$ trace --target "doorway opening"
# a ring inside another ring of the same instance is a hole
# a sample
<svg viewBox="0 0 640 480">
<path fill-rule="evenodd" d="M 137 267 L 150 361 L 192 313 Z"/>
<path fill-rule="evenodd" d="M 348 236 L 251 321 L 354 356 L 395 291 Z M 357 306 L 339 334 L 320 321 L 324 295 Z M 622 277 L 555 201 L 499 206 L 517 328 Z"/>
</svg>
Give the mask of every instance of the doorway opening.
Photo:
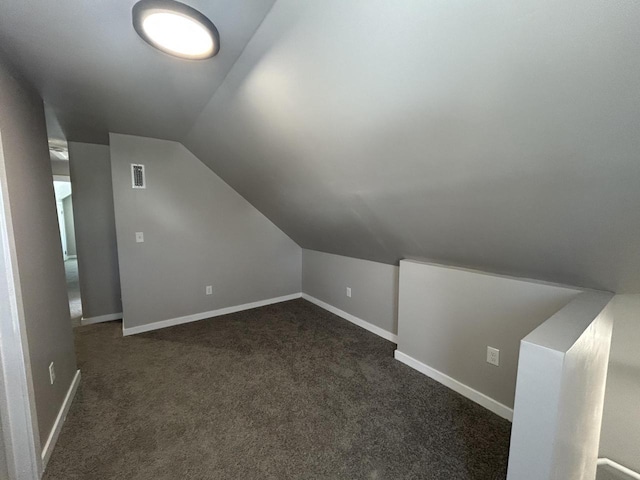
<svg viewBox="0 0 640 480">
<path fill-rule="evenodd" d="M 75 236 L 75 229 L 73 213 L 72 187 L 69 177 L 56 176 L 53 182 L 56 200 L 57 212 L 62 250 L 62 254 L 64 261 L 68 296 L 72 323 L 74 327 L 80 325 L 82 314 L 82 307 L 78 269 L 78 263 Z"/>
</svg>

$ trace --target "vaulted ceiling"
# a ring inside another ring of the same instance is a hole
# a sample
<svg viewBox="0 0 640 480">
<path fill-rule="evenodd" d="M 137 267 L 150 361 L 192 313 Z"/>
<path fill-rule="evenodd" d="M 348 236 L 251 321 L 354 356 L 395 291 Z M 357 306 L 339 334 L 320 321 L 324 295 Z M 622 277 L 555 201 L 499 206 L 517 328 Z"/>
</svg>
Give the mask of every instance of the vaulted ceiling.
<svg viewBox="0 0 640 480">
<path fill-rule="evenodd" d="M 60 121 L 63 132 L 77 141 L 97 141 L 111 131 L 178 140 L 303 247 L 390 263 L 404 257 L 415 257 L 558 282 L 622 292 L 640 292 L 640 4 L 637 0 L 495 1 L 456 0 L 369 0 L 185 1 L 210 17 L 221 31 L 222 47 L 219 57 L 200 63 L 177 60 L 150 49 L 131 29 L 130 12 L 133 1 L 60 0 L 46 8 L 34 0 L 0 0 L 0 38 L 3 48 L 39 90 Z"/>
<path fill-rule="evenodd" d="M 65 136 L 70 140 L 107 143 L 109 131 L 176 140 L 181 140 L 223 80 L 273 4 L 274 0 L 190 0 L 189 4 L 213 19 L 221 35 L 222 50 L 212 61 L 196 62 L 174 58 L 153 49 L 139 37 L 132 27 L 132 8 L 137 0 L 0 0 L 0 46 L 42 94 L 49 110 L 55 114 Z"/>
</svg>

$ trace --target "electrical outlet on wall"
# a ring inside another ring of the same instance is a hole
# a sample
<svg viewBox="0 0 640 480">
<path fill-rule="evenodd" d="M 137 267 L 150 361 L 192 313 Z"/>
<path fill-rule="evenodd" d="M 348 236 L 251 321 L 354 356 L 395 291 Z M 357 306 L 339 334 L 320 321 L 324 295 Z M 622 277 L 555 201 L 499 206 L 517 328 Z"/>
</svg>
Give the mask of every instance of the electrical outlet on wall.
<svg viewBox="0 0 640 480">
<path fill-rule="evenodd" d="M 50 366 L 49 364 L 49 369 L 50 381 L 51 385 L 53 385 L 56 377 L 55 372 L 54 362 L 51 362 Z"/>
<path fill-rule="evenodd" d="M 136 232 L 135 234 L 136 242 L 139 243 L 143 243 L 144 241 L 144 236 L 143 232 Z"/>
<path fill-rule="evenodd" d="M 212 286 L 206 286 L 206 287 L 205 291 L 206 295 L 212 295 Z"/>
<path fill-rule="evenodd" d="M 346 296 L 350 298 L 352 297 L 352 292 L 350 287 L 346 287 Z"/>
<path fill-rule="evenodd" d="M 499 366 L 499 349 L 498 349 L 488 346 L 487 349 L 487 357 L 486 359 L 487 363 L 497 366 Z"/>
</svg>

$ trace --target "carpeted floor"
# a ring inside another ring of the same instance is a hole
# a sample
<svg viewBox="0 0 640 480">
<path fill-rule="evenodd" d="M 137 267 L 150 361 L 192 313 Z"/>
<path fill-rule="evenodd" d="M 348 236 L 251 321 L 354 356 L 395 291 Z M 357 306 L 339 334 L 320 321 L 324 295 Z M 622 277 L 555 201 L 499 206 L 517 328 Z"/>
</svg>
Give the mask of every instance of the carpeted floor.
<svg viewBox="0 0 640 480">
<path fill-rule="evenodd" d="M 76 258 L 70 258 L 64 262 L 65 266 L 65 272 L 71 317 L 72 325 L 75 327 L 80 325 L 80 321 L 82 317 L 82 308 L 79 284 L 78 264 Z"/>
<path fill-rule="evenodd" d="M 119 321 L 75 328 L 79 366 L 82 371 L 82 382 L 44 476 L 45 480 L 100 479 L 152 480 L 201 479 L 457 479 L 492 480 L 505 478 L 511 424 L 441 385 L 393 359 L 394 345 L 301 299 L 231 315 L 123 338 Z"/>
</svg>

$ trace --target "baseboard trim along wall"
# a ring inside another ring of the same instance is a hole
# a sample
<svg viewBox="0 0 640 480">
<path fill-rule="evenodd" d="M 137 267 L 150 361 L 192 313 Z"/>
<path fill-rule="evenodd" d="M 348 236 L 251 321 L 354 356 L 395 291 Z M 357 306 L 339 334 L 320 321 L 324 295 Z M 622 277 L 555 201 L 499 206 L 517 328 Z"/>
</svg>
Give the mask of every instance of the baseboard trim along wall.
<svg viewBox="0 0 640 480">
<path fill-rule="evenodd" d="M 397 343 L 397 335 L 383 329 L 366 321 L 333 306 L 307 294 L 303 293 L 302 298 L 340 317 L 385 339 L 394 343 Z"/>
<path fill-rule="evenodd" d="M 123 316 L 122 312 L 119 313 L 116 313 L 103 315 L 94 317 L 84 318 L 84 316 L 81 320 L 81 326 L 87 325 L 117 320 L 122 320 Z"/>
<path fill-rule="evenodd" d="M 301 297 L 301 292 L 288 295 L 239 305 L 219 309 L 160 321 L 144 325 L 127 328 L 123 326 L 123 335 L 125 336 L 137 334 L 160 329 L 211 318 L 269 305 L 296 299 Z"/>
<path fill-rule="evenodd" d="M 419 361 L 410 356 L 403 353 L 396 349 L 394 355 L 395 359 L 420 372 L 489 410 L 503 418 L 513 422 L 513 409 L 506 406 L 478 391 Z"/>
<path fill-rule="evenodd" d="M 63 425 L 65 421 L 81 380 L 81 371 L 77 370 L 72 381 L 55 421 L 53 427 L 43 448 L 41 454 L 43 470 L 46 466 L 50 458 L 58 438 Z"/>
<path fill-rule="evenodd" d="M 623 477 L 631 480 L 640 480 L 640 473 L 636 472 L 613 461 L 607 458 L 599 458 L 597 461 L 598 466 L 601 466 L 609 468 L 625 476 Z"/>
</svg>

